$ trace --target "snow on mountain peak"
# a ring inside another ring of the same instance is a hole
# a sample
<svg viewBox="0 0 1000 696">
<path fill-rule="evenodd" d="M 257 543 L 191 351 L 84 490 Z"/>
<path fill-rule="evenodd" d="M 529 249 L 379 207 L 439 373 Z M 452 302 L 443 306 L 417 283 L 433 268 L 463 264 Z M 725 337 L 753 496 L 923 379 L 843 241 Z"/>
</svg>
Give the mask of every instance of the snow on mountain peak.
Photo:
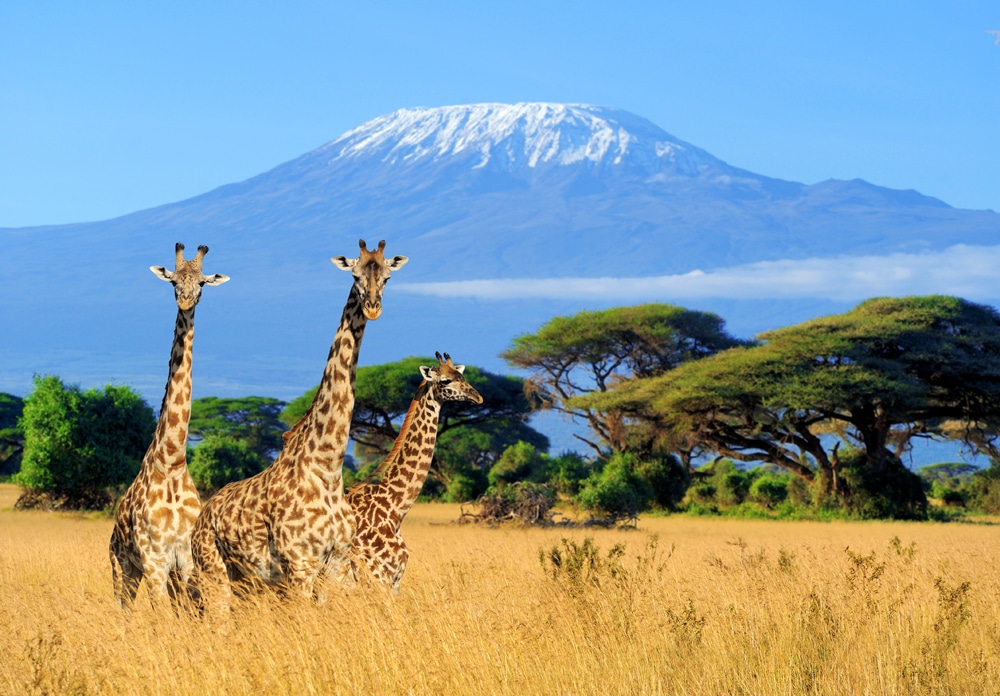
<svg viewBox="0 0 1000 696">
<path fill-rule="evenodd" d="M 520 103 L 516 104 L 480 104 L 427 108 L 402 109 L 366 122 L 322 148 L 335 159 L 377 157 L 386 164 L 409 163 L 464 155 L 473 159 L 473 169 L 492 163 L 507 169 L 534 168 L 540 165 L 569 165 L 587 161 L 594 165 L 618 165 L 626 162 L 654 174 L 665 168 L 692 176 L 710 166 L 725 165 L 706 152 L 675 138 L 647 120 L 622 110 L 578 104 Z"/>
</svg>

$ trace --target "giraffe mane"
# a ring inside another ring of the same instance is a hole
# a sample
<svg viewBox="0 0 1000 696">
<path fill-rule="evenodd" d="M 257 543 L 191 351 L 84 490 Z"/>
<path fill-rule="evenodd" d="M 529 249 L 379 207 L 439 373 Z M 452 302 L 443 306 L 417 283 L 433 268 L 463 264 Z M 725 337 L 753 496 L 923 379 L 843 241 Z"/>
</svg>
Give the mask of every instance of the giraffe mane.
<svg viewBox="0 0 1000 696">
<path fill-rule="evenodd" d="M 424 395 L 429 387 L 428 383 L 425 379 L 421 383 L 409 407 L 403 423 L 392 448 L 383 461 L 372 474 L 368 477 L 367 481 L 374 481 L 383 475 L 384 471 L 402 448 L 404 438 L 403 436 L 407 431 L 411 425 L 412 418 L 417 408 L 418 403 Z"/>
</svg>

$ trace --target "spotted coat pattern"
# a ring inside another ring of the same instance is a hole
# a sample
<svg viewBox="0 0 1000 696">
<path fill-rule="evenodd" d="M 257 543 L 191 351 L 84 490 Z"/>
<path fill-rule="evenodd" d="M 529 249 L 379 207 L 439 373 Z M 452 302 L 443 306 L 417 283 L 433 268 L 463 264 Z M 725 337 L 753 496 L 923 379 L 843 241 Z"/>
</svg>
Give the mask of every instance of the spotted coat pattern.
<svg viewBox="0 0 1000 696">
<path fill-rule="evenodd" d="M 371 253 L 362 239 L 359 259 L 333 258 L 335 266 L 351 271 L 355 278 L 334 339 L 320 386 L 308 412 L 285 436 L 284 446 L 272 466 L 251 478 L 227 485 L 206 503 L 195 524 L 192 545 L 199 587 L 209 611 L 219 611 L 230 603 L 232 580 L 261 580 L 293 594 L 311 597 L 319 571 L 330 558 L 349 553 L 355 530 L 354 516 L 343 496 L 342 468 L 354 405 L 354 384 L 359 351 L 367 320 L 380 316 L 382 291 L 391 273 L 406 264 L 407 257 L 383 258 L 384 241 Z"/>
<path fill-rule="evenodd" d="M 433 457 L 442 402 L 450 401 L 470 401 L 480 405 L 483 401 L 481 395 L 463 377 L 464 365 L 454 365 L 449 355 L 436 354 L 440 365 L 434 368 L 420 367 L 424 380 L 419 386 L 391 451 L 372 476 L 378 483 L 359 483 L 348 490 L 346 499 L 354 512 L 357 527 L 351 556 L 339 564 L 331 566 L 330 573 L 348 587 L 357 581 L 358 563 L 363 564 L 374 579 L 397 593 L 410 554 L 400 532 L 402 522 L 423 488 Z"/>
<path fill-rule="evenodd" d="M 196 257 L 189 262 L 183 259 L 183 244 L 175 246 L 176 268 L 172 273 L 162 267 L 150 267 L 155 275 L 173 284 L 178 307 L 167 382 L 154 437 L 143 459 L 139 472 L 118 505 L 109 549 L 116 600 L 125 611 L 131 610 L 140 582 L 145 578 L 150 596 L 156 605 L 166 597 L 176 598 L 181 591 L 187 592 L 193 568 L 190 541 L 193 525 L 200 508 L 200 499 L 188 471 L 186 457 L 192 390 L 192 353 L 194 329 L 194 313 L 204 285 L 219 285 L 230 279 L 223 275 L 203 276 L 202 261 L 209 248 L 201 246 Z"/>
</svg>

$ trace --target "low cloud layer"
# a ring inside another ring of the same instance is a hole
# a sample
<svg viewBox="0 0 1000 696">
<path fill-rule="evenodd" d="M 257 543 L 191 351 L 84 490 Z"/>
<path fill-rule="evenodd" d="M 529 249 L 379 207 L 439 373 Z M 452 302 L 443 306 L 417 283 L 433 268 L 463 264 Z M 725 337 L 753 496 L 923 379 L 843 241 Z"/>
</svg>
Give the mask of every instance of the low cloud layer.
<svg viewBox="0 0 1000 696">
<path fill-rule="evenodd" d="M 704 272 L 697 270 L 685 274 L 642 278 L 611 278 L 509 279 L 422 283 L 399 283 L 397 291 L 445 297 L 471 297 L 496 300 L 525 298 L 572 299 L 598 298 L 619 301 L 644 301 L 701 298 L 741 299 L 790 299 L 813 298 L 843 301 L 856 301 L 871 297 L 938 294 L 957 295 L 977 302 L 1000 297 L 1000 245 L 991 247 L 958 245 L 937 253 L 876 256 L 819 258 L 762 262 Z"/>
</svg>

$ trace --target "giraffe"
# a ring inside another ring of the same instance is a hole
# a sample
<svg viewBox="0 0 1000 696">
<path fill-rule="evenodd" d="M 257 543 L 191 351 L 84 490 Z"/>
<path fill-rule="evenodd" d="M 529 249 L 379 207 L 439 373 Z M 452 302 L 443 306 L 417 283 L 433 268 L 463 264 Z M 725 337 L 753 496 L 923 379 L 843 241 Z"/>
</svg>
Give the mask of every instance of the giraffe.
<svg viewBox="0 0 1000 696">
<path fill-rule="evenodd" d="M 446 401 L 469 401 L 480 405 L 484 399 L 463 377 L 465 365 L 453 365 L 450 355 L 435 353 L 440 365 L 432 368 L 421 366 L 420 372 L 424 379 L 419 386 L 390 453 L 369 479 L 382 478 L 378 483 L 364 482 L 350 488 L 346 496 L 355 516 L 357 526 L 351 558 L 330 565 L 330 572 L 347 585 L 354 584 L 357 572 L 356 563 L 362 562 L 377 580 L 397 593 L 407 563 L 409 552 L 399 530 L 403 520 L 422 489 L 430 467 L 436 442 L 438 422 L 442 403 Z"/>
<path fill-rule="evenodd" d="M 219 613 L 228 605 L 233 590 L 229 581 L 258 579 L 300 596 L 312 596 L 317 575 L 329 558 L 349 553 L 355 529 L 354 515 L 344 499 L 342 469 L 353 411 L 355 378 L 359 350 L 366 323 L 380 317 L 382 292 L 392 272 L 401 269 L 408 260 L 406 256 L 384 257 L 384 239 L 373 252 L 360 239 L 360 256 L 354 260 L 339 256 L 331 259 L 338 268 L 352 272 L 354 281 L 329 353 L 321 383 L 310 409 L 284 437 L 284 446 L 272 465 L 254 477 L 226 485 L 206 503 L 195 524 L 191 543 L 197 571 L 197 581 L 207 612 Z"/>
<path fill-rule="evenodd" d="M 204 285 L 218 286 L 228 281 L 230 277 L 220 274 L 202 275 L 202 261 L 209 247 L 200 245 L 196 257 L 187 262 L 183 255 L 184 245 L 178 242 L 175 246 L 175 271 L 159 266 L 149 267 L 157 277 L 173 284 L 178 308 L 167 382 L 153 439 L 145 454 L 138 473 L 117 507 L 109 551 L 116 599 L 123 611 L 130 612 L 140 583 L 145 577 L 152 602 L 158 606 L 167 595 L 176 600 L 178 591 L 188 589 L 192 568 L 190 536 L 200 505 L 199 495 L 188 472 L 186 454 L 192 393 L 192 352 L 194 329 L 194 314 Z"/>
</svg>

